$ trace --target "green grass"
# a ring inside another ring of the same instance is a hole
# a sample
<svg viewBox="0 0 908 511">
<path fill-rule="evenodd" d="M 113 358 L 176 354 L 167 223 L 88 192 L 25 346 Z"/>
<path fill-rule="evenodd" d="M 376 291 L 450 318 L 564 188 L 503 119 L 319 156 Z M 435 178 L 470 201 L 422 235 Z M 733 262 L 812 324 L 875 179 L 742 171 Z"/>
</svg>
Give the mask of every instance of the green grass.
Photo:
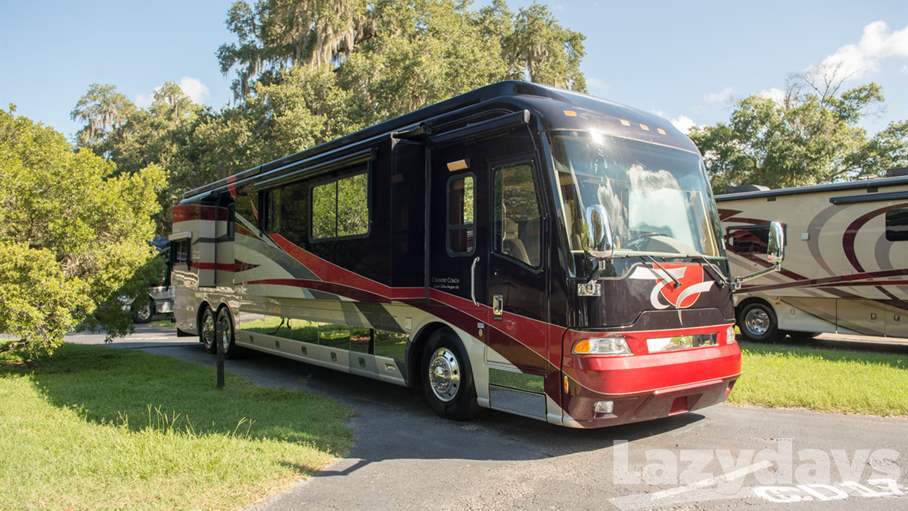
<svg viewBox="0 0 908 511">
<path fill-rule="evenodd" d="M 894 354 L 767 344 L 742 343 L 743 373 L 730 397 L 732 403 L 770 407 L 805 408 L 819 411 L 853 413 L 888 416 L 908 414 L 908 356 Z"/>
<path fill-rule="evenodd" d="M 322 467 L 349 448 L 353 437 L 345 423 L 351 412 L 345 407 L 325 398 L 294 391 L 259 387 L 240 377 L 228 375 L 225 390 L 214 389 L 214 367 L 203 367 L 138 351 L 91 346 L 65 345 L 54 359 L 28 367 L 7 356 L 0 361 L 0 509 L 239 509 L 281 489 Z"/>
</svg>

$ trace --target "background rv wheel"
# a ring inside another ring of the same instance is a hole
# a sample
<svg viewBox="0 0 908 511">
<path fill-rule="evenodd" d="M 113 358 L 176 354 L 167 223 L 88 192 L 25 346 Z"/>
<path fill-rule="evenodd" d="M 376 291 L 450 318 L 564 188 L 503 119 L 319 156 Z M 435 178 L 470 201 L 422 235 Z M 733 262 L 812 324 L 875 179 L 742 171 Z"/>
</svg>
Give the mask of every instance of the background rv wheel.
<svg viewBox="0 0 908 511">
<path fill-rule="evenodd" d="M 458 338 L 449 331 L 443 329 L 434 332 L 428 340 L 424 352 L 422 367 L 424 393 L 429 404 L 440 416 L 455 420 L 469 420 L 476 416 L 479 410 L 471 369 L 466 352 Z"/>
<path fill-rule="evenodd" d="M 231 316 L 226 306 L 220 308 L 217 314 L 216 325 L 216 335 L 222 340 L 224 348 L 224 354 L 226 358 L 230 358 L 236 355 L 237 349 L 234 343 L 234 329 Z M 217 347 L 215 345 L 215 353 Z"/>
<path fill-rule="evenodd" d="M 746 303 L 738 312 L 738 323 L 742 336 L 747 340 L 757 342 L 768 342 L 776 339 L 779 334 L 777 319 L 773 310 L 767 303 L 757 301 Z"/>
<path fill-rule="evenodd" d="M 216 325 L 215 314 L 207 305 L 200 318 L 199 326 L 200 338 L 205 350 L 210 353 L 216 353 Z"/>
<path fill-rule="evenodd" d="M 154 303 L 152 299 L 148 298 L 143 305 L 137 305 L 132 309 L 133 321 L 138 324 L 142 324 L 150 322 L 154 314 Z"/>
</svg>

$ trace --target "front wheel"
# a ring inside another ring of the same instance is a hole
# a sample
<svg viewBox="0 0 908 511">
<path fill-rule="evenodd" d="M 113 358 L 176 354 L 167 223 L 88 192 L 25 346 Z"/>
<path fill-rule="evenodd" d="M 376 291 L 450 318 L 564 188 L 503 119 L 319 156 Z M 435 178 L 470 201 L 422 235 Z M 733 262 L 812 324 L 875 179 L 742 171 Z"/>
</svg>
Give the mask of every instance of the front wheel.
<svg viewBox="0 0 908 511">
<path fill-rule="evenodd" d="M 775 313 L 769 305 L 762 302 L 752 302 L 747 304 L 739 310 L 738 319 L 738 323 L 742 336 L 747 340 L 755 342 L 765 342 L 770 341 L 776 338 L 778 334 L 778 325 Z"/>
<path fill-rule="evenodd" d="M 441 416 L 455 420 L 470 420 L 478 414 L 479 409 L 471 370 L 465 350 L 457 337 L 450 332 L 439 330 L 432 334 L 428 341 L 422 366 L 424 392 L 429 405 Z"/>
</svg>

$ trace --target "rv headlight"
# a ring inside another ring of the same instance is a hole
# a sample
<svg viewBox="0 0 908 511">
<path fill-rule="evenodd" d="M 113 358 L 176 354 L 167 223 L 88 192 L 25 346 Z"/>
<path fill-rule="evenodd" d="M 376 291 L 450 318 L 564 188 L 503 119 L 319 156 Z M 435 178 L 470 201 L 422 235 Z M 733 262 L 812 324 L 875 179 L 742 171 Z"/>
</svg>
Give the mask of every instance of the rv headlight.
<svg viewBox="0 0 908 511">
<path fill-rule="evenodd" d="M 726 337 L 726 343 L 728 344 L 735 343 L 736 341 L 736 336 L 735 327 L 736 326 L 732 325 L 727 328 Z"/>
<path fill-rule="evenodd" d="M 573 350 L 573 354 L 590 355 L 622 355 L 631 353 L 625 338 L 621 337 L 605 337 L 603 338 L 588 338 L 582 339 L 575 344 Z"/>
</svg>

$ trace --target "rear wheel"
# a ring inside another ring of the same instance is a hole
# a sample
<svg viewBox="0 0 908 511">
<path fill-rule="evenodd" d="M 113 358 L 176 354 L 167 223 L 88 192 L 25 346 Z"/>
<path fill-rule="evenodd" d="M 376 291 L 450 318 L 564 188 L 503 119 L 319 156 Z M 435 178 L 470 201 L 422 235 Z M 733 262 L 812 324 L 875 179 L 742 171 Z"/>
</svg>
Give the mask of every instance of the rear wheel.
<svg viewBox="0 0 908 511">
<path fill-rule="evenodd" d="M 778 336 L 778 325 L 775 313 L 769 305 L 763 302 L 750 302 L 745 305 L 739 310 L 738 317 L 738 323 L 742 336 L 747 340 L 757 342 L 765 342 L 773 340 Z"/>
<path fill-rule="evenodd" d="M 200 334 L 200 339 L 203 344 L 205 350 L 210 353 L 216 353 L 216 322 L 214 312 L 207 306 L 202 313 L 200 320 L 200 326 L 199 330 Z"/>
<path fill-rule="evenodd" d="M 427 343 L 422 368 L 424 393 L 429 404 L 440 416 L 455 420 L 469 420 L 476 416 L 479 410 L 471 369 L 465 350 L 457 337 L 449 331 L 439 330 L 432 334 Z"/>
<path fill-rule="evenodd" d="M 221 307 L 218 312 L 216 326 L 217 337 L 223 344 L 224 356 L 228 358 L 235 355 L 236 349 L 234 345 L 234 330 L 231 315 L 226 307 Z"/>
</svg>

